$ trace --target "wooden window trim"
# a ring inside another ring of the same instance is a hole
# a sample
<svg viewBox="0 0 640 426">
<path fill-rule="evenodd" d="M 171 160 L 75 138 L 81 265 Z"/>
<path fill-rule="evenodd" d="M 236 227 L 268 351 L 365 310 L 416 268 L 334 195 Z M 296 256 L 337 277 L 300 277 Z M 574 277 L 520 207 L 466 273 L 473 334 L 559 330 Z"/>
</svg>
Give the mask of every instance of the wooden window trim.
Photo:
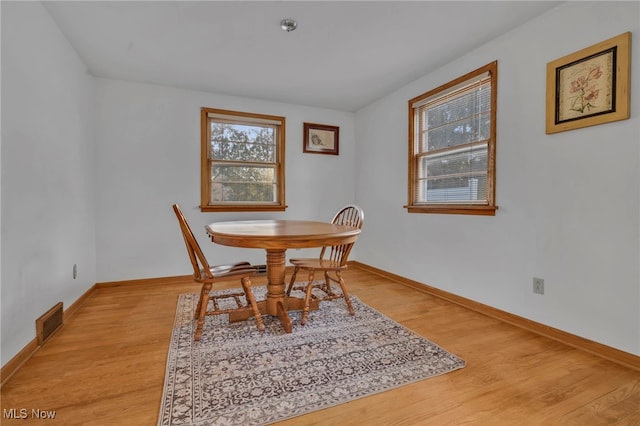
<svg viewBox="0 0 640 426">
<path fill-rule="evenodd" d="M 412 99 L 408 103 L 408 136 L 409 144 L 408 167 L 408 204 L 403 207 L 410 213 L 430 213 L 449 214 L 482 215 L 494 216 L 498 207 L 495 201 L 496 164 L 496 127 L 497 105 L 497 81 L 498 75 L 497 60 Z M 466 81 L 488 72 L 491 80 L 491 110 L 490 139 L 487 152 L 487 205 L 454 203 L 450 204 L 440 203 L 429 204 L 416 202 L 415 197 L 417 181 L 416 176 L 418 167 L 417 163 L 418 159 L 415 143 L 415 126 L 414 104 L 424 100 L 446 90 L 461 84 Z"/>
<path fill-rule="evenodd" d="M 201 110 L 201 199 L 200 208 L 202 212 L 237 212 L 260 211 L 285 211 L 287 207 L 285 200 L 285 149 L 286 117 L 216 109 L 203 107 Z M 275 203 L 230 203 L 209 205 L 210 184 L 209 171 L 209 127 L 208 122 L 209 114 L 216 114 L 231 115 L 241 117 L 255 118 L 265 120 L 271 120 L 280 122 L 280 129 L 278 133 L 276 165 L 277 171 L 277 181 L 278 201 Z"/>
<path fill-rule="evenodd" d="M 495 216 L 496 209 L 497 211 L 499 206 L 473 205 L 462 205 L 458 206 L 451 204 L 435 205 L 422 206 L 418 205 L 410 206 L 404 206 L 409 213 L 428 213 L 451 214 L 476 215 Z"/>
</svg>

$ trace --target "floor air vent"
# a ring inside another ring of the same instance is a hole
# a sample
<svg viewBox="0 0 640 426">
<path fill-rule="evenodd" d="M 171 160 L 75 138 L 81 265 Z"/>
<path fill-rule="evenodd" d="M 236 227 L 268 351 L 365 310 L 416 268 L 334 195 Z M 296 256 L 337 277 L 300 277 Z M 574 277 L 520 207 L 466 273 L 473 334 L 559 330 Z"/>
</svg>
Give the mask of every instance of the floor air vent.
<svg viewBox="0 0 640 426">
<path fill-rule="evenodd" d="M 267 271 L 267 269 L 266 265 L 253 265 L 257 272 L 257 275 L 265 275 Z"/>
<path fill-rule="evenodd" d="M 36 328 L 38 345 L 41 345 L 49 339 L 63 324 L 63 303 L 59 302 L 44 314 L 36 320 Z"/>
</svg>

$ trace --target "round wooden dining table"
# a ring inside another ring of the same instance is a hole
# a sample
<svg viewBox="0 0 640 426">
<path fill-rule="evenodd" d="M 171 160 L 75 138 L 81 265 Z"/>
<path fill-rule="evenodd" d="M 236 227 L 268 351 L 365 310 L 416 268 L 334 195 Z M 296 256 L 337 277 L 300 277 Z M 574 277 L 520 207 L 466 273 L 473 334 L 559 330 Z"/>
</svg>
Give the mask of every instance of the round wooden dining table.
<svg viewBox="0 0 640 426">
<path fill-rule="evenodd" d="M 286 297 L 285 290 L 286 250 L 292 248 L 308 248 L 347 244 L 355 242 L 361 230 L 358 228 L 316 221 L 294 220 L 250 220 L 248 221 L 232 221 L 211 223 L 205 227 L 208 234 L 214 243 L 228 246 L 250 248 L 258 248 L 266 250 L 267 281 L 267 295 L 266 300 L 258 302 L 261 313 L 275 316 L 279 318 L 286 332 L 291 333 L 292 325 L 287 311 L 303 309 L 304 300 L 293 296 Z M 230 321 L 236 321 L 246 319 L 230 315 Z"/>
</svg>

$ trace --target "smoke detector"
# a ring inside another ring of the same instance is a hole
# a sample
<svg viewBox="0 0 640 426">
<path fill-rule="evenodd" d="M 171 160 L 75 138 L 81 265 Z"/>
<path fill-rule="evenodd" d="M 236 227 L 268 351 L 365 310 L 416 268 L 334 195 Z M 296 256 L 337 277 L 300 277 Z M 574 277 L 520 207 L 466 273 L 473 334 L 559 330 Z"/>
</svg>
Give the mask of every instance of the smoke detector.
<svg viewBox="0 0 640 426">
<path fill-rule="evenodd" d="M 296 29 L 297 27 L 297 23 L 295 20 L 286 18 L 287 19 L 282 19 L 280 23 L 280 26 L 283 31 L 290 32 Z"/>
</svg>

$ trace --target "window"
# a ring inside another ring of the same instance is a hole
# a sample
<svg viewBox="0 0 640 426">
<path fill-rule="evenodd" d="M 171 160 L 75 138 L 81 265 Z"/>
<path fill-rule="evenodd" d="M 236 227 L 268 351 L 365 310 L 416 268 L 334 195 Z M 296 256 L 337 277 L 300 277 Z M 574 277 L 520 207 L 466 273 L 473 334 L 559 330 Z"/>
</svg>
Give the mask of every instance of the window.
<svg viewBox="0 0 640 426">
<path fill-rule="evenodd" d="M 497 61 L 483 67 L 409 101 L 409 191 L 407 208 L 409 212 L 487 215 L 495 215 L 495 182 Z"/>
<path fill-rule="evenodd" d="M 201 186 L 201 211 L 285 211 L 284 153 L 285 141 L 285 117 L 203 108 L 201 112 L 201 153 L 202 163 Z"/>
</svg>

